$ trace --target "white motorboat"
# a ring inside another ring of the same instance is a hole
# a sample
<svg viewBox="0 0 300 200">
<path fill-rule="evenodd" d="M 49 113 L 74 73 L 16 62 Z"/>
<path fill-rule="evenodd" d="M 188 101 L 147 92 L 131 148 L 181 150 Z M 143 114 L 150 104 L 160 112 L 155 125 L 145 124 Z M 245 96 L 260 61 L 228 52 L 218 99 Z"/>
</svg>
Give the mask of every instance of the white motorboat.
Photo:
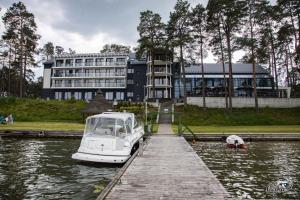
<svg viewBox="0 0 300 200">
<path fill-rule="evenodd" d="M 138 125 L 138 124 L 133 113 L 107 112 L 98 115 L 94 115 L 87 118 L 84 133 L 78 152 L 72 155 L 72 158 L 77 160 L 84 161 L 94 162 L 109 163 L 122 163 L 126 162 L 137 148 L 139 144 L 139 140 L 143 138 L 144 131 L 142 126 Z"/>
</svg>

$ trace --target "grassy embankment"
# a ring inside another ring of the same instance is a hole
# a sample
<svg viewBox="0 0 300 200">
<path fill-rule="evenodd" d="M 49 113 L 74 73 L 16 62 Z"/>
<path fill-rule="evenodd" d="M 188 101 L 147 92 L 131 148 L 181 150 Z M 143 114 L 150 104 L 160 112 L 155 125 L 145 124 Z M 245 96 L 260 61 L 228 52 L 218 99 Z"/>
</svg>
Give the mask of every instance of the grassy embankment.
<svg viewBox="0 0 300 200">
<path fill-rule="evenodd" d="M 176 108 L 176 112 L 181 112 L 181 118 L 182 122 L 190 128 L 193 132 L 198 133 L 224 133 L 228 132 L 251 133 L 300 133 L 300 108 L 261 108 L 258 114 L 253 109 L 249 108 L 245 108 L 233 109 L 232 113 L 225 112 L 224 109 L 208 109 L 204 112 L 202 108 L 195 106 L 189 106 L 185 109 L 181 106 Z M 177 134 L 177 125 L 173 125 L 173 129 Z M 178 123 L 178 118 L 176 118 L 176 123 Z"/>
<path fill-rule="evenodd" d="M 46 130 L 77 131 L 82 131 L 84 127 L 82 120 L 81 110 L 86 107 L 86 102 L 82 101 L 77 101 L 73 100 L 65 101 L 50 100 L 48 101 L 40 99 L 27 99 L 5 98 L 0 98 L 0 115 L 5 116 L 12 114 L 14 119 L 14 125 L 0 125 L 0 130 Z"/>
</svg>

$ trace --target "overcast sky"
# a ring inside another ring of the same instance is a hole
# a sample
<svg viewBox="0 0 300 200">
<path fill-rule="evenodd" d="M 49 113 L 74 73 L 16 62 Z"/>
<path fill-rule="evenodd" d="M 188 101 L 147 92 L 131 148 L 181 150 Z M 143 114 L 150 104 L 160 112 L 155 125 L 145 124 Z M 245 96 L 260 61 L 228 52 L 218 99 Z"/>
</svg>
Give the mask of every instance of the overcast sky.
<svg viewBox="0 0 300 200">
<path fill-rule="evenodd" d="M 138 37 L 137 28 L 140 12 L 148 9 L 158 13 L 162 16 L 164 22 L 168 21 L 169 13 L 173 10 L 176 0 L 23 0 L 28 10 L 34 14 L 38 29 L 38 34 L 42 36 L 38 45 L 43 46 L 46 42 L 51 41 L 56 45 L 64 47 L 65 49 L 72 48 L 78 53 L 84 53 L 99 52 L 103 45 L 109 43 L 119 43 L 125 45 L 136 46 Z M 7 8 L 17 1 L 9 0 L 0 0 L 0 6 L 2 10 L 0 14 L 2 17 Z M 202 3 L 205 7 L 208 0 L 189 0 L 193 7 L 196 3 Z M 205 62 L 214 62 L 213 58 L 211 55 L 206 58 Z M 1 19 L 0 26 L 0 34 L 2 35 L 4 28 Z M 38 70 L 38 75 L 41 75 L 42 70 Z M 235 60 L 239 57 L 237 53 Z"/>
<path fill-rule="evenodd" d="M 170 12 L 174 7 L 176 0 L 24 0 L 27 9 L 35 15 L 38 28 L 38 32 L 42 37 L 39 43 L 41 46 L 48 41 L 52 41 L 56 45 L 60 45 L 66 49 L 71 48 L 81 53 L 94 52 L 99 52 L 102 46 L 107 43 L 120 43 L 125 45 L 136 46 L 136 42 L 138 38 L 138 34 L 136 28 L 139 21 L 139 12 L 149 9 L 160 14 L 165 22 L 167 20 Z M 17 1 L 7 0 L 0 0 L 0 7 L 7 8 Z M 201 2 L 206 3 L 206 0 L 191 0 L 192 6 L 197 2 Z M 3 24 L 1 24 L 1 33 L 3 30 Z M 6 11 L 3 8 L 1 15 Z"/>
</svg>

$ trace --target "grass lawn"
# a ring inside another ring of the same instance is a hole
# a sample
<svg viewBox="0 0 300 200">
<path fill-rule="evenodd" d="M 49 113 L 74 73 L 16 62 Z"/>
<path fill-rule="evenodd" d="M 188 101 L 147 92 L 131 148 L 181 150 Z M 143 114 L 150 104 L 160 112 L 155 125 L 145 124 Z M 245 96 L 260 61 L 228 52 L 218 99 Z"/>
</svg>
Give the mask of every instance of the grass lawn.
<svg viewBox="0 0 300 200">
<path fill-rule="evenodd" d="M 42 130 L 43 131 L 78 131 L 83 132 L 84 128 L 84 124 L 80 123 L 59 122 L 58 122 L 15 122 L 14 124 L 10 125 L 0 125 L 0 130 L 15 130 L 38 131 Z"/>
<path fill-rule="evenodd" d="M 253 108 L 236 108 L 230 113 L 225 111 L 224 109 L 210 108 L 204 111 L 201 107 L 188 105 L 185 109 L 181 106 L 176 107 L 176 111 L 180 113 L 181 120 L 185 125 L 190 126 L 214 126 L 218 127 L 227 126 L 244 126 L 257 129 L 251 126 L 260 126 L 265 131 L 264 127 L 271 125 L 275 128 L 273 129 L 276 130 L 275 126 L 288 125 L 300 125 L 300 107 L 294 108 L 261 108 L 257 114 Z M 178 123 L 178 117 L 176 117 L 174 122 Z M 247 127 L 243 130 L 247 131 Z M 222 130 L 223 128 L 219 129 Z M 269 128 L 266 129 L 270 130 Z"/>
<path fill-rule="evenodd" d="M 160 124 L 155 124 L 157 123 L 153 124 L 153 133 L 157 133 L 159 125 Z"/>
<path fill-rule="evenodd" d="M 277 134 L 284 133 L 299 133 L 300 135 L 300 125 L 274 125 L 266 126 L 261 125 L 257 126 L 187 126 L 195 133 L 246 133 L 244 134 L 252 133 L 275 133 L 273 134 L 279 133 Z M 172 128 L 175 134 L 178 132 L 178 126 L 176 125 L 172 125 Z"/>
<path fill-rule="evenodd" d="M 12 114 L 15 121 L 19 122 L 24 121 L 30 122 L 35 121 L 40 122 L 44 121 L 46 122 L 53 121 L 57 122 L 58 121 L 80 122 L 83 120 L 81 112 L 86 106 L 86 102 L 82 101 L 71 100 L 61 101 L 55 100 L 33 99 L 27 99 L 25 98 L 21 99 L 10 97 L 6 98 L 0 98 L 0 115 L 5 116 Z"/>
</svg>

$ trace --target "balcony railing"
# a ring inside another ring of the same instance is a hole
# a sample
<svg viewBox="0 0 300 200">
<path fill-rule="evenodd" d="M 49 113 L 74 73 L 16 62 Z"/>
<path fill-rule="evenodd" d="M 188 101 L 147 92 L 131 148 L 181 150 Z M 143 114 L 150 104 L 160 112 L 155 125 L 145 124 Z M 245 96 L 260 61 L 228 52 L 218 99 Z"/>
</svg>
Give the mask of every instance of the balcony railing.
<svg viewBox="0 0 300 200">
<path fill-rule="evenodd" d="M 115 72 L 113 73 L 82 73 L 66 74 L 53 74 L 53 77 L 119 77 L 126 76 L 126 73 L 124 72 Z"/>
<path fill-rule="evenodd" d="M 57 88 L 74 87 L 84 87 L 82 88 L 88 87 L 86 88 L 95 87 L 112 88 L 119 87 L 125 87 L 125 83 L 73 83 L 71 84 L 67 83 L 63 83 L 61 84 L 54 84 L 51 86 Z"/>
<path fill-rule="evenodd" d="M 75 68 L 76 67 L 80 67 L 80 66 L 84 67 L 84 66 L 88 67 L 99 66 L 105 66 L 110 67 L 121 66 L 125 66 L 126 64 L 126 62 L 89 62 L 85 63 L 81 62 L 79 63 L 75 63 Z M 62 64 L 58 64 L 54 67 L 74 67 L 74 65 L 69 64 L 65 64 L 61 63 Z"/>
</svg>

